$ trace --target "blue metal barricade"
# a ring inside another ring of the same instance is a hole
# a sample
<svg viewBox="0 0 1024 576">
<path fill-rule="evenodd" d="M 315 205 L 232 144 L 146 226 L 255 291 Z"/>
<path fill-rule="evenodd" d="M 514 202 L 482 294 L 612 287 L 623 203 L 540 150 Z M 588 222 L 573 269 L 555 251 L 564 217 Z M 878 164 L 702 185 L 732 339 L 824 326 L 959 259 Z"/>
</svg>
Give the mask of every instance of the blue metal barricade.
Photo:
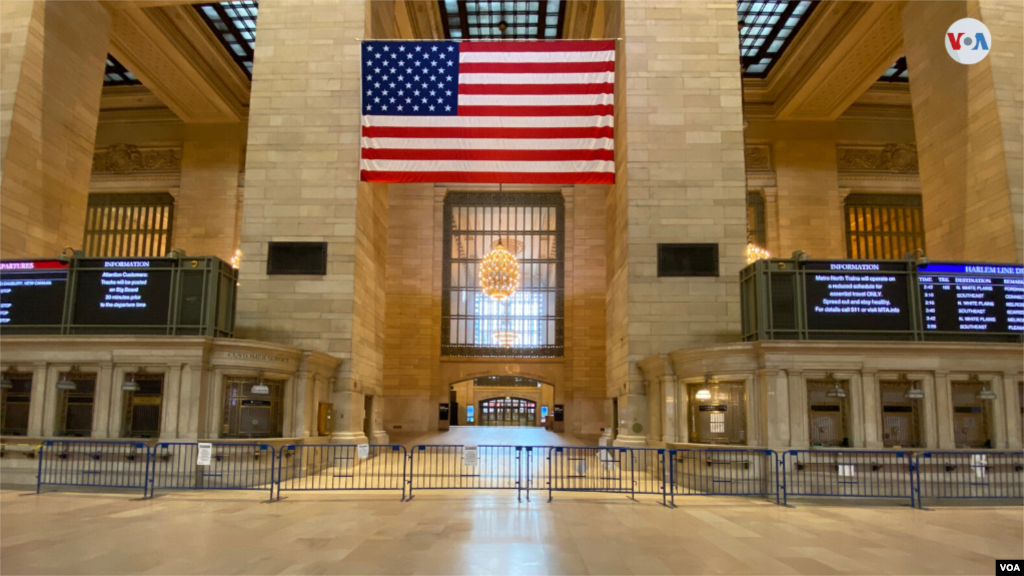
<svg viewBox="0 0 1024 576">
<path fill-rule="evenodd" d="M 783 504 L 787 504 L 789 496 L 851 497 L 876 498 L 908 498 L 914 506 L 913 473 L 913 455 L 907 452 L 896 451 L 825 450 L 789 450 L 784 453 L 780 465 L 782 469 L 779 488 Z"/>
<path fill-rule="evenodd" d="M 524 477 L 523 462 L 526 456 L 533 453 L 532 447 L 485 445 L 478 446 L 446 445 L 418 445 L 411 448 L 409 472 L 409 499 L 413 498 L 413 490 L 454 489 L 513 489 L 517 491 L 517 497 L 521 499 L 522 491 L 526 490 L 529 499 L 529 480 Z"/>
<path fill-rule="evenodd" d="M 776 475 L 778 470 L 778 456 L 775 451 L 765 449 L 715 448 L 711 449 L 673 449 L 670 454 L 670 489 L 673 506 L 675 495 L 688 495 L 774 496 L 776 503 L 780 502 Z"/>
<path fill-rule="evenodd" d="M 285 445 L 279 450 L 277 480 L 277 500 L 281 498 L 281 491 L 388 490 L 399 490 L 404 501 L 408 461 L 406 447 L 398 445 L 366 445 L 365 452 L 361 453 L 357 445 Z"/>
<path fill-rule="evenodd" d="M 272 500 L 275 477 L 275 449 L 268 444 L 235 444 L 214 442 L 209 466 L 197 464 L 199 445 L 195 443 L 158 443 L 152 450 L 150 472 L 150 497 L 157 489 L 188 490 L 208 489 L 215 490 L 268 490 Z"/>
<path fill-rule="evenodd" d="M 666 503 L 666 449 L 655 449 L 616 447 L 547 447 L 547 481 L 550 501 L 555 491 L 601 492 L 629 494 L 632 499 L 637 494 L 660 494 Z"/>
<path fill-rule="evenodd" d="M 130 441 L 52 440 L 44 440 L 40 447 L 37 480 L 37 494 L 43 485 L 142 489 L 145 497 L 150 452 L 147 443 Z"/>
<path fill-rule="evenodd" d="M 924 452 L 917 454 L 915 465 L 915 488 L 918 506 L 922 506 L 923 499 L 979 499 L 1024 498 L 1024 452 L 979 451 L 975 452 Z"/>
</svg>

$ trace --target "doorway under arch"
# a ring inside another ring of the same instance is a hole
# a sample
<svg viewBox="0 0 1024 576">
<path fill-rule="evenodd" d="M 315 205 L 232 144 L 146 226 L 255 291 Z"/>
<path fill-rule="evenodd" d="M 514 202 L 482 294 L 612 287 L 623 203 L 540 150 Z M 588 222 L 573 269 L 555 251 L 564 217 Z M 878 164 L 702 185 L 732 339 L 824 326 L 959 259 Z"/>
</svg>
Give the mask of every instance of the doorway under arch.
<svg viewBox="0 0 1024 576">
<path fill-rule="evenodd" d="M 495 398 L 479 401 L 479 426 L 501 426 L 524 427 L 537 425 L 537 403 L 528 399 L 511 397 Z"/>
<path fill-rule="evenodd" d="M 547 427 L 554 411 L 555 388 L 552 384 L 529 378 L 513 376 L 486 375 L 449 384 L 450 426 L 476 426 Z"/>
</svg>

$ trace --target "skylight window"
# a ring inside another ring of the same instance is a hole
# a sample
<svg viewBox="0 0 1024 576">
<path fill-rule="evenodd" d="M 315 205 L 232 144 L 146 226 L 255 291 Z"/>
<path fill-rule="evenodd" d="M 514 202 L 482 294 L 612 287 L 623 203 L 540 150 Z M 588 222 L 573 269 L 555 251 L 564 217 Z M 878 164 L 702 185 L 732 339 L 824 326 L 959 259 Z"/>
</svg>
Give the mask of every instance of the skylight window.
<svg viewBox="0 0 1024 576">
<path fill-rule="evenodd" d="M 877 80 L 883 82 L 909 82 L 909 77 L 907 67 L 906 56 L 902 56 Z"/>
<path fill-rule="evenodd" d="M 104 86 L 114 86 L 137 85 L 142 83 L 136 77 L 112 56 L 108 54 L 106 61 L 104 80 Z"/>
<path fill-rule="evenodd" d="M 241 0 L 199 5 L 195 6 L 196 9 L 246 75 L 251 79 L 252 75 L 258 8 L 258 0 Z"/>
<path fill-rule="evenodd" d="M 792 1 L 786 0 L 758 2 L 754 1 L 740 0 L 737 5 L 740 41 L 741 62 L 744 67 L 744 77 L 765 78 L 818 3 L 807 0 Z"/>
<path fill-rule="evenodd" d="M 446 37 L 452 39 L 558 39 L 562 37 L 566 0 L 514 1 L 444 0 L 439 0 L 442 20 Z"/>
</svg>

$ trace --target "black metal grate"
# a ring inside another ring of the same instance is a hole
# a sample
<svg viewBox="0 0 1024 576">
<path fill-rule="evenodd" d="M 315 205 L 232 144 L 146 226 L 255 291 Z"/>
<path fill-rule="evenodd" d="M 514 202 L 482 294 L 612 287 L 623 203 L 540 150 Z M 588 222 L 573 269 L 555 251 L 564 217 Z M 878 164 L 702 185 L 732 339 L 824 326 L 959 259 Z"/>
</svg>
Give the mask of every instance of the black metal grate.
<svg viewBox="0 0 1024 576">
<path fill-rule="evenodd" d="M 446 38 L 455 39 L 562 39 L 565 16 L 566 0 L 515 1 L 439 0 L 440 12 Z"/>
<path fill-rule="evenodd" d="M 87 256 L 104 257 L 159 257 L 165 255 L 170 248 L 174 198 L 168 193 L 113 193 L 109 194 L 89 194 L 84 240 L 84 249 Z"/>
<path fill-rule="evenodd" d="M 231 56 L 250 80 L 252 75 L 256 34 L 256 26 L 258 11 L 258 0 L 241 0 L 236 1 L 197 5 L 196 9 L 216 35 Z"/>
<path fill-rule="evenodd" d="M 283 432 L 283 398 L 284 380 L 270 380 L 252 377 L 224 377 L 224 399 L 221 438 L 258 438 L 281 437 Z M 266 393 L 261 393 L 258 386 L 266 386 Z"/>
<path fill-rule="evenodd" d="M 564 201 L 559 193 L 449 193 L 444 204 L 444 239 L 442 317 L 442 356 L 507 357 L 563 357 L 564 283 Z M 520 285 L 513 297 L 503 302 L 494 302 L 480 290 L 478 279 L 481 260 L 500 241 L 517 257 L 520 269 Z M 502 332 L 514 333 L 514 341 L 506 347 L 498 340 Z"/>
<path fill-rule="evenodd" d="M 59 390 L 59 400 L 57 436 L 90 437 L 92 431 L 96 373 L 65 373 L 61 372 L 59 378 L 66 378 L 76 385 L 74 390 Z"/>
<path fill-rule="evenodd" d="M 3 377 L 9 379 L 12 385 L 11 389 L 0 389 L 0 431 L 0 435 L 27 436 L 32 382 L 32 373 L 12 373 L 4 373 Z"/>
<path fill-rule="evenodd" d="M 748 192 L 746 206 L 747 238 L 747 242 L 763 248 L 767 247 L 766 215 L 765 200 L 761 193 L 755 192 Z"/>
<path fill-rule="evenodd" d="M 818 3 L 807 0 L 795 1 L 786 0 L 761 2 L 741 0 L 737 3 L 740 43 L 741 64 L 744 76 L 749 77 L 762 78 L 766 77 L 814 9 Z"/>
<path fill-rule="evenodd" d="M 903 56 L 896 61 L 878 80 L 884 82 L 909 82 L 909 76 L 907 67 L 906 56 Z"/>
<path fill-rule="evenodd" d="M 901 259 L 903 255 L 916 249 L 925 250 L 925 240 L 921 196 L 914 194 L 878 194 L 856 193 L 847 196 L 845 203 L 847 254 L 851 259 Z"/>
<path fill-rule="evenodd" d="M 108 54 L 106 61 L 106 65 L 104 77 L 104 86 L 138 85 L 142 83 L 119 62 L 112 56 Z"/>
</svg>

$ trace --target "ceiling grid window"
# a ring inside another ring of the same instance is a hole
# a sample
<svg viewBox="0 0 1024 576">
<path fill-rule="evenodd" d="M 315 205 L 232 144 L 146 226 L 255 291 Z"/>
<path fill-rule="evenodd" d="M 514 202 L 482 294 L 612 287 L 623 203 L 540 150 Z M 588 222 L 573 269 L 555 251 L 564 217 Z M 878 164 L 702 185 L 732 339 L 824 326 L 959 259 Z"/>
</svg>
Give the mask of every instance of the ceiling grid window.
<svg viewBox="0 0 1024 576">
<path fill-rule="evenodd" d="M 252 75 L 256 34 L 256 24 L 258 12 L 258 0 L 240 0 L 236 1 L 197 5 L 196 9 L 216 35 L 232 57 L 247 76 L 251 79 Z"/>
<path fill-rule="evenodd" d="M 517 1 L 439 0 L 439 4 L 446 38 L 475 40 L 482 39 L 558 39 L 562 37 L 565 15 L 565 0 Z"/>
<path fill-rule="evenodd" d="M 137 85 L 142 83 L 119 62 L 112 56 L 108 54 L 106 60 L 106 64 L 104 78 L 104 86 L 114 86 Z"/>
<path fill-rule="evenodd" d="M 818 3 L 807 0 L 796 1 L 780 0 L 763 2 L 751 1 L 741 1 L 737 3 L 740 41 L 741 61 L 744 77 L 765 78 Z"/>
</svg>

